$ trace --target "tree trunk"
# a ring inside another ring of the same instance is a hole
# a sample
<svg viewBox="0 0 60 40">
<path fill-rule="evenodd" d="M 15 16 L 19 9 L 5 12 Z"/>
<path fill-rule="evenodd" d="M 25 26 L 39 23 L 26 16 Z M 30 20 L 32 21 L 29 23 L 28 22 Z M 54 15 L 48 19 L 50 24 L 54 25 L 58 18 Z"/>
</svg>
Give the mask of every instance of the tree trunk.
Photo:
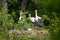
<svg viewBox="0 0 60 40">
<path fill-rule="evenodd" d="M 2 6 L 4 10 L 7 10 L 8 9 L 7 5 L 7 1 L 6 0 L 2 0 Z"/>
<path fill-rule="evenodd" d="M 27 0 L 22 0 L 21 5 L 21 10 L 24 11 L 26 10 L 27 2 Z"/>
</svg>

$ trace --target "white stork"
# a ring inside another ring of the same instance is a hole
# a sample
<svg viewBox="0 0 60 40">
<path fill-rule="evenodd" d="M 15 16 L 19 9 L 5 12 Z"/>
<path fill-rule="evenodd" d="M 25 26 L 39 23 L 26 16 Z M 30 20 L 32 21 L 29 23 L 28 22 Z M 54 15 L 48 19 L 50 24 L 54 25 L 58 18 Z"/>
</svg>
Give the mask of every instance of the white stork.
<svg viewBox="0 0 60 40">
<path fill-rule="evenodd" d="M 32 15 L 30 13 L 29 16 L 32 23 L 36 26 L 44 26 L 42 19 L 42 18 L 37 15 L 37 10 L 35 10 L 35 18 L 30 16 Z"/>
<path fill-rule="evenodd" d="M 43 19 L 37 15 L 37 10 L 35 10 L 35 19 L 38 23 L 38 19 L 42 20 L 40 19 Z"/>
<path fill-rule="evenodd" d="M 19 20 L 22 20 L 22 16 L 20 14 Z"/>
<path fill-rule="evenodd" d="M 30 16 L 32 15 L 30 14 L 29 13 L 29 17 L 31 21 L 31 22 L 35 22 L 35 18 Z"/>
<path fill-rule="evenodd" d="M 22 12 L 21 10 L 19 20 L 22 20 L 23 17 L 21 16 Z"/>
</svg>

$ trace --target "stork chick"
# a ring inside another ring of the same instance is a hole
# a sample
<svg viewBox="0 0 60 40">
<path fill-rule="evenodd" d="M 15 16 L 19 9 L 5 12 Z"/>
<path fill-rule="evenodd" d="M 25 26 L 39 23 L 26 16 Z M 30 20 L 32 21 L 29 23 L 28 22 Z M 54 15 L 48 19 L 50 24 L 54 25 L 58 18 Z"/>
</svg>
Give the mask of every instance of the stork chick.
<svg viewBox="0 0 60 40">
<path fill-rule="evenodd" d="M 20 15 L 19 20 L 22 20 L 22 16 L 21 17 Z"/>
<path fill-rule="evenodd" d="M 40 19 L 43 19 L 37 15 L 37 10 L 35 10 L 35 19 L 38 23 L 38 19 L 42 20 Z"/>
<path fill-rule="evenodd" d="M 29 13 L 29 17 L 31 21 L 31 22 L 35 22 L 35 18 L 30 16 L 32 15 L 30 14 Z"/>
<path fill-rule="evenodd" d="M 20 12 L 20 15 L 19 20 L 22 20 L 23 17 L 21 16 L 22 12 Z"/>
<path fill-rule="evenodd" d="M 35 10 L 35 18 L 30 16 L 32 15 L 30 13 L 29 16 L 32 23 L 36 26 L 44 26 L 42 19 L 42 18 L 37 15 L 37 10 Z"/>
</svg>

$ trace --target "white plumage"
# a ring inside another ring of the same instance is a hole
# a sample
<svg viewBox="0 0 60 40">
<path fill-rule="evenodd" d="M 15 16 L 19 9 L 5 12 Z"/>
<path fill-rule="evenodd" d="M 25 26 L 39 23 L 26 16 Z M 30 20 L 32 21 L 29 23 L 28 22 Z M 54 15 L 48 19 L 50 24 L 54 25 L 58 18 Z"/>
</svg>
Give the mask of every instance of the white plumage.
<svg viewBox="0 0 60 40">
<path fill-rule="evenodd" d="M 33 29 L 29 28 L 26 30 L 30 31 Z"/>
<path fill-rule="evenodd" d="M 32 15 L 30 14 L 29 13 L 29 17 L 32 22 L 35 22 L 35 18 L 30 16 Z"/>
<path fill-rule="evenodd" d="M 23 17 L 21 15 L 22 15 L 22 11 L 21 10 L 20 15 L 19 20 L 22 20 Z"/>
<path fill-rule="evenodd" d="M 32 22 L 35 22 L 35 18 L 33 17 L 30 18 Z"/>
<path fill-rule="evenodd" d="M 38 19 L 43 19 L 37 15 L 37 10 L 35 10 L 35 17 L 31 17 L 31 14 L 29 14 L 30 20 L 33 22 L 35 22 L 35 19 L 38 23 Z"/>
<path fill-rule="evenodd" d="M 42 18 L 37 15 L 37 10 L 35 10 L 35 17 L 31 17 L 31 14 L 29 14 L 30 19 L 32 23 L 36 26 L 44 26 L 43 23 Z"/>
<path fill-rule="evenodd" d="M 19 20 L 22 20 L 22 16 L 21 17 L 20 15 Z"/>
<path fill-rule="evenodd" d="M 43 19 L 37 15 L 37 10 L 35 10 L 35 19 L 38 23 L 38 19 Z"/>
</svg>

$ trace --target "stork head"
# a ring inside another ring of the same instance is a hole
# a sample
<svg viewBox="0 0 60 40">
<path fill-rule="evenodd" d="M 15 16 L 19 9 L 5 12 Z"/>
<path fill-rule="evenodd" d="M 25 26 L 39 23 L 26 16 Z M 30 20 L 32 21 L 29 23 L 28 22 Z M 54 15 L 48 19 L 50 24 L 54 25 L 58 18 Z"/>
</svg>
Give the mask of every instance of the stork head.
<svg viewBox="0 0 60 40">
<path fill-rule="evenodd" d="M 37 10 L 35 10 L 35 13 L 37 13 Z"/>
<path fill-rule="evenodd" d="M 29 14 L 29 17 L 31 17 L 31 14 Z"/>
</svg>

